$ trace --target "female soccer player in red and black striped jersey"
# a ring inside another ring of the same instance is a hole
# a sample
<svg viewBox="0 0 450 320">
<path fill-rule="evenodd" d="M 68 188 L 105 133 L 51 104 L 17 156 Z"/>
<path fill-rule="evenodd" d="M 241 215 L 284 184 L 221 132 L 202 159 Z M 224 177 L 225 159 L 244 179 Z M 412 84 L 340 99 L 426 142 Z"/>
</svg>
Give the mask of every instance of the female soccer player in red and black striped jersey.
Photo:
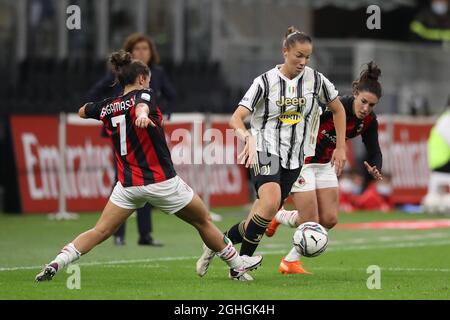
<svg viewBox="0 0 450 320">
<path fill-rule="evenodd" d="M 64 248 L 36 277 L 36 281 L 51 280 L 56 272 L 77 259 L 111 236 L 117 229 L 137 208 L 141 208 L 148 202 L 169 214 L 173 214 L 192 225 L 196 228 L 205 244 L 240 275 L 259 266 L 262 260 L 261 256 L 250 257 L 239 255 L 231 243 L 211 221 L 208 211 L 200 198 L 175 172 L 163 129 L 161 113 L 155 102 L 155 93 L 149 88 L 150 72 L 148 66 L 137 60 L 132 60 L 130 53 L 122 51 L 111 54 L 110 61 L 117 78 L 124 89 L 123 94 L 94 103 L 89 103 L 79 109 L 80 117 L 101 120 L 106 128 L 107 134 L 112 140 L 118 167 L 118 181 L 102 214 L 95 227 L 81 234 Z"/>
<path fill-rule="evenodd" d="M 292 211 L 280 210 L 272 220 L 265 234 L 271 238 L 280 224 L 294 228 L 305 222 L 312 221 L 317 222 L 329 230 L 337 224 L 339 203 L 338 198 L 338 179 L 330 164 L 332 153 L 335 147 L 336 134 L 331 112 L 325 111 L 320 119 L 321 123 L 317 137 L 317 142 L 314 156 L 307 157 L 299 177 L 291 189 L 296 210 Z M 346 139 L 352 139 L 360 135 L 368 153 L 368 159 L 363 164 L 374 179 L 381 180 L 382 155 L 378 140 L 378 124 L 376 116 L 373 111 L 382 94 L 382 89 L 378 79 L 381 73 L 380 69 L 371 61 L 362 72 L 359 79 L 353 83 L 353 96 L 339 97 L 346 111 Z M 281 262 L 279 268 L 281 273 L 308 273 L 300 262 L 300 256 L 294 247 Z"/>
<path fill-rule="evenodd" d="M 127 37 L 123 46 L 124 50 L 131 53 L 132 57 L 143 62 L 149 66 L 151 74 L 150 88 L 153 90 L 159 104 L 164 103 L 162 111 L 169 118 L 173 108 L 173 102 L 176 96 L 176 91 L 163 68 L 159 65 L 160 61 L 160 57 L 156 46 L 153 40 L 144 34 L 140 33 L 133 33 Z M 148 202 L 145 206 L 136 210 L 136 218 L 139 234 L 138 245 L 162 246 L 163 244 L 152 236 L 153 227 L 152 218 L 152 207 Z M 112 70 L 108 70 L 107 74 L 92 87 L 87 95 L 87 101 L 93 101 L 102 100 L 108 97 L 119 95 L 122 93 L 123 89 L 118 81 L 115 81 L 115 77 Z M 125 223 L 114 233 L 114 243 L 117 245 L 125 245 L 125 240 L 126 228 Z M 102 136 L 107 136 L 103 127 L 102 129 Z M 115 166 L 117 176 L 117 169 Z"/>
</svg>

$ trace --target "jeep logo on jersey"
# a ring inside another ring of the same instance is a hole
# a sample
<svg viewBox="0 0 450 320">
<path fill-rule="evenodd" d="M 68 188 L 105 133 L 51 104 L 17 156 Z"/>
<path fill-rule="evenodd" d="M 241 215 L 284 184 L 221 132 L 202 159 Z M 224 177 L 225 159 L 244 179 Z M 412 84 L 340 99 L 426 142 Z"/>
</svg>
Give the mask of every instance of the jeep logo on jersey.
<svg viewBox="0 0 450 320">
<path fill-rule="evenodd" d="M 286 98 L 284 95 L 283 97 L 282 95 L 281 100 L 276 101 L 276 105 L 280 107 L 285 106 L 301 106 L 306 105 L 306 98 L 302 97 L 298 98 L 297 97 L 293 98 Z"/>
<path fill-rule="evenodd" d="M 279 120 L 284 123 L 287 124 L 295 124 L 299 122 L 303 119 L 301 114 L 300 112 L 292 111 L 287 111 L 289 112 L 285 112 L 279 116 Z"/>
</svg>

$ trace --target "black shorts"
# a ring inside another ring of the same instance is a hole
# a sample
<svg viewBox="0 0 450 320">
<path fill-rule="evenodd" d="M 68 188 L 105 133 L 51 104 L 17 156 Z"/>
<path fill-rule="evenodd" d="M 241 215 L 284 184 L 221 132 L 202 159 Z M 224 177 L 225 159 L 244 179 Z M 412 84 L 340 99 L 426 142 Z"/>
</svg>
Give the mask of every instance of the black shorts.
<svg viewBox="0 0 450 320">
<path fill-rule="evenodd" d="M 280 185 L 281 191 L 281 202 L 280 207 L 281 207 L 285 199 L 289 196 L 292 186 L 299 176 L 300 175 L 301 167 L 294 169 L 286 169 L 281 166 L 281 162 L 279 157 L 266 152 L 257 152 L 257 164 L 256 164 L 250 168 L 250 174 L 256 190 L 257 196 L 259 199 L 258 190 L 264 184 L 270 182 L 274 182 Z"/>
</svg>

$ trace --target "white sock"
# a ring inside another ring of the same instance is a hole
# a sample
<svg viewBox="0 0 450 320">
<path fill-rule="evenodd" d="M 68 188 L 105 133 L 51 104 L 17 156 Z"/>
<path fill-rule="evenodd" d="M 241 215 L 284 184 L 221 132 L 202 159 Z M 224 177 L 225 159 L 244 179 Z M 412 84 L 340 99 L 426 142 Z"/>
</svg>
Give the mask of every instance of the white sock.
<svg viewBox="0 0 450 320">
<path fill-rule="evenodd" d="M 281 210 L 276 213 L 275 217 L 276 221 L 284 225 L 292 228 L 296 228 L 297 226 L 296 221 L 298 216 L 298 212 L 297 210 L 289 211 L 285 210 Z"/>
<path fill-rule="evenodd" d="M 224 262 L 228 264 L 229 267 L 235 269 L 242 265 L 242 260 L 239 254 L 231 243 L 230 243 L 221 251 L 216 254 L 224 261 Z"/>
<path fill-rule="evenodd" d="M 299 261 L 301 257 L 301 256 L 297 251 L 295 247 L 293 247 L 288 254 L 284 259 L 284 260 L 288 262 L 292 262 Z"/>
<path fill-rule="evenodd" d="M 64 247 L 54 260 L 49 263 L 50 264 L 56 263 L 58 267 L 58 270 L 63 268 L 69 264 L 77 260 L 78 260 L 81 255 L 81 253 L 77 250 L 73 244 L 74 243 L 69 243 Z"/>
</svg>

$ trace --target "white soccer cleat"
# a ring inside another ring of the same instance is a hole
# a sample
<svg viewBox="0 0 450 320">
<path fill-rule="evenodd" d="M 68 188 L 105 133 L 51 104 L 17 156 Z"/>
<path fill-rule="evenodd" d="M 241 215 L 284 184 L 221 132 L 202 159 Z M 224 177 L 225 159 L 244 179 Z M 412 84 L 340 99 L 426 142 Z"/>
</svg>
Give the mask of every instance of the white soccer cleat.
<svg viewBox="0 0 450 320">
<path fill-rule="evenodd" d="M 201 256 L 198 260 L 196 264 L 196 271 L 199 276 L 202 277 L 207 273 L 210 264 L 216 253 L 210 249 L 204 244 L 203 245 L 203 252 Z"/>
<path fill-rule="evenodd" d="M 52 280 L 55 275 L 57 271 L 57 266 L 56 268 L 52 265 L 45 265 L 41 272 L 36 275 L 35 280 L 37 282 L 48 281 Z"/>
<path fill-rule="evenodd" d="M 229 277 L 231 280 L 244 281 L 253 281 L 254 279 L 249 273 L 245 273 L 238 277 L 233 277 L 230 271 L 229 276 Z"/>
<path fill-rule="evenodd" d="M 249 257 L 251 256 L 242 255 L 244 256 L 241 256 L 243 264 L 238 268 L 232 269 L 230 269 L 229 276 L 230 279 L 235 280 L 246 281 L 250 281 L 254 279 L 249 275 L 245 275 L 247 271 L 255 270 L 261 265 L 263 258 L 262 256 L 255 256 Z"/>
</svg>

